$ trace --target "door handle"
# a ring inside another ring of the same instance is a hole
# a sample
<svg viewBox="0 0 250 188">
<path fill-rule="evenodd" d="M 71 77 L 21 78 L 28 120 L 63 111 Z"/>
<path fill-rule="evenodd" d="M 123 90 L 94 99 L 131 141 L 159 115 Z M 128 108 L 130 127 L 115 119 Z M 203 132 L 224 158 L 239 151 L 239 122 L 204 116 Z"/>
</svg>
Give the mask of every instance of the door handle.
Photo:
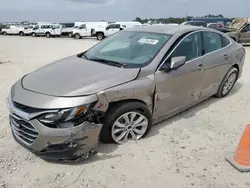
<svg viewBox="0 0 250 188">
<path fill-rule="evenodd" d="M 228 54 L 224 54 L 224 59 L 228 59 Z"/>
<path fill-rule="evenodd" d="M 198 67 L 199 70 L 202 70 L 203 68 L 203 64 L 199 64 Z"/>
</svg>

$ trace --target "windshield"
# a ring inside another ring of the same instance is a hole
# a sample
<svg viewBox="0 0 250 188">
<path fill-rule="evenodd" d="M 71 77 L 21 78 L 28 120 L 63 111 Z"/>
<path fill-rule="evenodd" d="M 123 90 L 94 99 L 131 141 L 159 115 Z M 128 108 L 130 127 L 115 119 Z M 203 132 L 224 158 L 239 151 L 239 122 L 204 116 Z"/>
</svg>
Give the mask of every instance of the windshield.
<svg viewBox="0 0 250 188">
<path fill-rule="evenodd" d="M 84 54 L 84 57 L 90 60 L 96 61 L 100 60 L 110 61 L 125 65 L 128 67 L 140 67 L 151 62 L 166 42 L 170 39 L 171 35 L 155 33 L 145 32 L 125 31 L 121 31 L 106 39 L 89 50 Z"/>
</svg>

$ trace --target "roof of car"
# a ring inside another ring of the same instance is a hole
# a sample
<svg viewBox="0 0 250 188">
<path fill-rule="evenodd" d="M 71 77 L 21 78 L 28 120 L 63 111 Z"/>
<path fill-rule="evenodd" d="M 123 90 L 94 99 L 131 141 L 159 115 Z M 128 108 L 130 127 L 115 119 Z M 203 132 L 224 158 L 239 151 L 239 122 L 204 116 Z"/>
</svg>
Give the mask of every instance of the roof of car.
<svg viewBox="0 0 250 188">
<path fill-rule="evenodd" d="M 149 26 L 145 26 L 137 27 L 130 29 L 125 29 L 128 31 L 135 31 L 150 32 L 166 34 L 171 34 L 173 35 L 179 33 L 179 34 L 183 34 L 189 32 L 201 30 L 201 29 L 210 30 L 209 28 L 196 26 L 180 25 L 151 25 Z"/>
</svg>

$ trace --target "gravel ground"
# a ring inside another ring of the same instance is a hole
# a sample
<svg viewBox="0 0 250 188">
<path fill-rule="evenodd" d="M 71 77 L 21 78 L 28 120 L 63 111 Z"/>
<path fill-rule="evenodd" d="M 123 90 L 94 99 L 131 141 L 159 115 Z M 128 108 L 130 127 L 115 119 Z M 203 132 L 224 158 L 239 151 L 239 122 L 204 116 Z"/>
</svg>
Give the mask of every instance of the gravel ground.
<svg viewBox="0 0 250 188">
<path fill-rule="evenodd" d="M 5 101 L 11 86 L 15 81 L 25 74 L 57 59 L 80 52 L 97 43 L 94 39 L 75 40 L 66 38 L 62 39 L 54 39 L 11 36 L 0 36 L 0 136 L 0 186 L 12 188 L 21 187 L 26 188 L 43 187 L 50 188 L 64 187 L 117 188 L 128 187 L 133 188 L 158 187 L 187 188 L 191 187 L 204 188 L 228 188 L 232 187 L 239 188 L 250 188 L 250 182 L 249 175 L 240 173 L 227 163 L 224 159 L 226 153 L 235 150 L 246 124 L 250 123 L 248 118 L 250 110 L 250 67 L 248 63 L 250 59 L 250 47 L 246 47 L 247 55 L 243 74 L 230 95 L 226 98 L 220 100 L 212 98 L 188 110 L 153 127 L 148 137 L 138 142 L 132 142 L 122 146 L 101 144 L 97 155 L 84 162 L 76 164 L 65 164 L 49 163 L 35 156 L 15 142 L 11 134 L 8 119 L 8 113 Z"/>
</svg>

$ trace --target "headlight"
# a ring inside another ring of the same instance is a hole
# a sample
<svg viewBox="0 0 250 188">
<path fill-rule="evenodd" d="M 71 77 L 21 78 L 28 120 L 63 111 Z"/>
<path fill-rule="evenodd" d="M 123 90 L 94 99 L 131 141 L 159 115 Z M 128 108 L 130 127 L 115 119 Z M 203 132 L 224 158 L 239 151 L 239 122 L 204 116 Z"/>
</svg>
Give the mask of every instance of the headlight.
<svg viewBox="0 0 250 188">
<path fill-rule="evenodd" d="M 46 124 L 46 125 L 51 124 L 56 124 L 66 122 L 78 117 L 85 113 L 88 107 L 88 105 L 84 105 L 82 106 L 68 109 L 64 109 L 57 111 L 59 112 L 51 113 L 43 114 L 43 115 L 37 118 L 40 122 Z"/>
</svg>

